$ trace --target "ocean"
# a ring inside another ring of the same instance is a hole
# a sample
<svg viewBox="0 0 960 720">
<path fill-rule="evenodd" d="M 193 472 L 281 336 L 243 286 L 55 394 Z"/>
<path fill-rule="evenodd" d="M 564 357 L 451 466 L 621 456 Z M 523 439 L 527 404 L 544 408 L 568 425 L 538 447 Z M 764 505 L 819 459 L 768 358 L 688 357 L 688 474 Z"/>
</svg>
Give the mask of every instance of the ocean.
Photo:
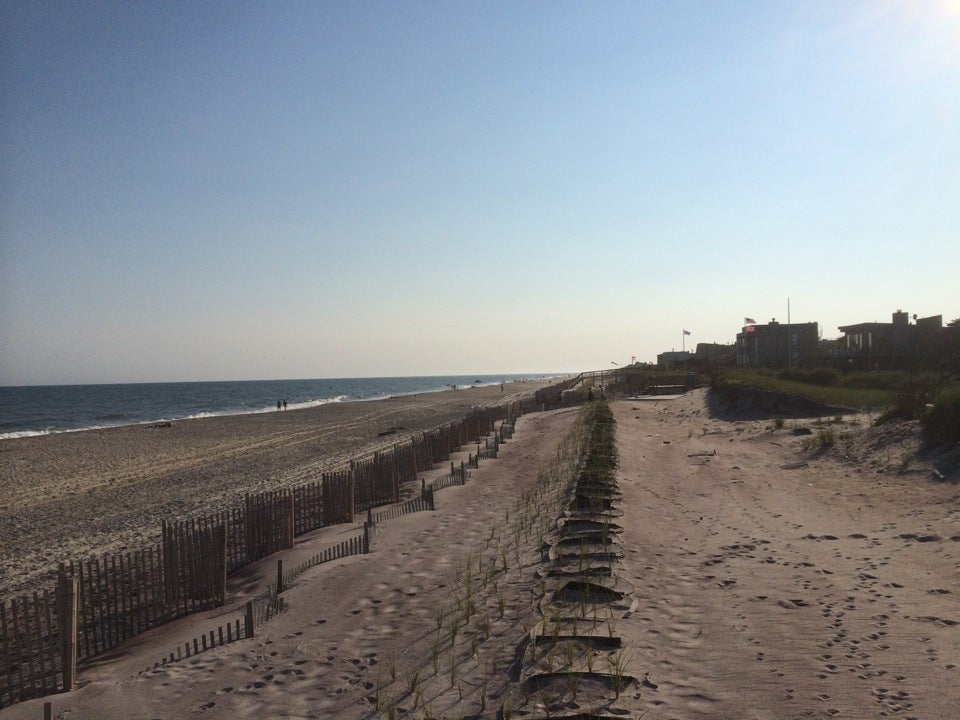
<svg viewBox="0 0 960 720">
<path fill-rule="evenodd" d="M 44 386 L 0 387 L 0 440 L 53 433 L 192 418 L 276 411 L 278 402 L 287 401 L 287 409 L 314 407 L 327 403 L 362 401 L 401 395 L 441 391 L 455 385 L 460 388 L 521 380 L 542 379 L 556 374 L 535 374 L 316 379 L 310 380 L 276 380 Z"/>
</svg>

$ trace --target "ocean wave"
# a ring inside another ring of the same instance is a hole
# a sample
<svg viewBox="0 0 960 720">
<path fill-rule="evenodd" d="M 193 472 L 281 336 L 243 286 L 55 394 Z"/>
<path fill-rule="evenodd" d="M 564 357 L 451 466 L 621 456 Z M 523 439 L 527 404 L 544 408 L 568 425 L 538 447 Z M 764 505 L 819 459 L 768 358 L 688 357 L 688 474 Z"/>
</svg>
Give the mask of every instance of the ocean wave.
<svg viewBox="0 0 960 720">
<path fill-rule="evenodd" d="M 288 405 L 288 409 L 303 409 L 322 406 L 328 404 L 346 402 L 350 399 L 347 395 L 338 395 L 331 398 L 326 398 L 316 399 L 304 402 L 295 403 L 291 403 Z"/>
<path fill-rule="evenodd" d="M 277 412 L 277 407 L 274 403 L 270 405 L 255 409 L 247 409 L 243 410 L 235 409 L 225 409 L 221 411 L 204 411 L 188 415 L 184 419 L 199 419 L 204 418 L 266 413 Z M 289 402 L 285 410 L 305 409 L 322 406 L 328 404 L 346 402 L 351 399 L 346 395 L 340 395 L 330 398 L 324 398 L 298 402 Z"/>
<path fill-rule="evenodd" d="M 45 435 L 50 434 L 58 431 L 46 429 L 48 430 L 26 430 L 0 433 L 0 440 L 9 439 L 14 439 Z"/>
<path fill-rule="evenodd" d="M 109 426 L 97 425 L 90 425 L 92 426 L 73 428 L 51 428 L 40 430 L 25 430 L 0 433 L 0 440 L 16 439 L 64 433 L 81 432 L 89 430 L 102 430 Z"/>
</svg>

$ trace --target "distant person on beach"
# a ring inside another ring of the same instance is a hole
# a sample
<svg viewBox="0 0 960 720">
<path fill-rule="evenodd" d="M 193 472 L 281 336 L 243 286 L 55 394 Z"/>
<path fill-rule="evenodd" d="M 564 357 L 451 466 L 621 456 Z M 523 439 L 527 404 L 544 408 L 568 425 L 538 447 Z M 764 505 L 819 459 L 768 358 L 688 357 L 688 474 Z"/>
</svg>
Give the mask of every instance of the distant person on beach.
<svg viewBox="0 0 960 720">
<path fill-rule="evenodd" d="M 502 381 L 500 384 L 501 393 L 505 392 L 504 391 L 504 384 Z"/>
<path fill-rule="evenodd" d="M 283 410 L 286 410 L 287 408 L 287 400 L 283 400 L 282 406 L 283 404 Z"/>
<path fill-rule="evenodd" d="M 282 403 L 279 399 L 277 402 L 277 410 L 280 411 L 281 409 Z"/>
</svg>

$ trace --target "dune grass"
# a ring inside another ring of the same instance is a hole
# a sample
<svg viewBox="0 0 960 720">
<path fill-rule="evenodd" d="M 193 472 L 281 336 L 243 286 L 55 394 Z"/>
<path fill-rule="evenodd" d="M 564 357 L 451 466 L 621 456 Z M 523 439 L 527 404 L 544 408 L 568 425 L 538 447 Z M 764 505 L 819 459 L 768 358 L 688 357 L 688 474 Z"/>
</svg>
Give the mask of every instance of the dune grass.
<svg viewBox="0 0 960 720">
<path fill-rule="evenodd" d="M 867 411 L 881 410 L 893 406 L 897 392 L 892 388 L 860 387 L 852 384 L 820 385 L 783 378 L 772 372 L 745 368 L 730 368 L 714 378 L 714 387 L 733 386 L 753 387 L 763 390 L 787 394 L 831 406 L 844 407 Z"/>
</svg>

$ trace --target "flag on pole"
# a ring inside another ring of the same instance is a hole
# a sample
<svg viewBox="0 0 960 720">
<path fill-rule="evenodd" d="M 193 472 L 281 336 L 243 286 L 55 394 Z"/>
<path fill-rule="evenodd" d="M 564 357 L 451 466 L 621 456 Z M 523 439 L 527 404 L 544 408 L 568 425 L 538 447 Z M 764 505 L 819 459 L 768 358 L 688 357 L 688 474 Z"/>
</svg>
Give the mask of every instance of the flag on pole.
<svg viewBox="0 0 960 720">
<path fill-rule="evenodd" d="M 683 331 L 683 335 L 686 336 L 687 336 L 691 335 L 690 331 L 684 329 Z"/>
<path fill-rule="evenodd" d="M 745 316 L 744 321 L 744 325 L 751 325 L 756 324 L 756 321 L 753 319 Z"/>
</svg>

